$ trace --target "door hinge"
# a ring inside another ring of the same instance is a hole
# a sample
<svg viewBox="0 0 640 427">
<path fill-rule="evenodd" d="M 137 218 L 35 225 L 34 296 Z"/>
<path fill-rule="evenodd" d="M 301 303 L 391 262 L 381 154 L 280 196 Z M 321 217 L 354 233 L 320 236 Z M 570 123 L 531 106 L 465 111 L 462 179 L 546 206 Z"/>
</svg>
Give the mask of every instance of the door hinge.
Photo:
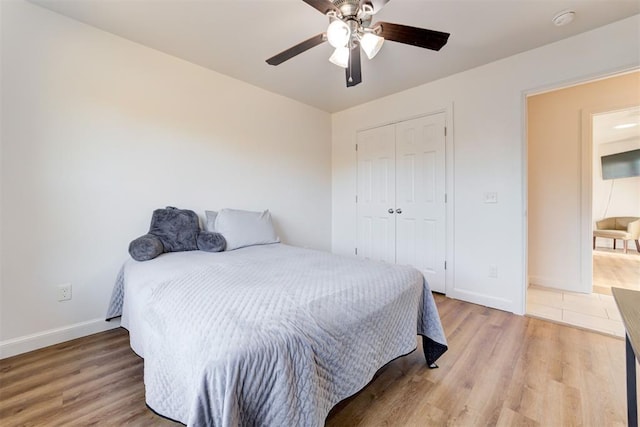
<svg viewBox="0 0 640 427">
<path fill-rule="evenodd" d="M 355 249 L 355 255 L 359 254 L 358 253 L 358 249 L 356 247 Z"/>
<path fill-rule="evenodd" d="M 356 194 L 355 198 L 355 202 L 358 203 L 358 197 Z"/>
<path fill-rule="evenodd" d="M 444 195 L 444 203 L 447 203 L 448 199 L 447 194 L 446 192 Z"/>
<path fill-rule="evenodd" d="M 446 138 L 447 134 L 447 128 L 445 125 L 444 130 L 444 135 Z"/>
<path fill-rule="evenodd" d="M 444 268 L 446 271 L 447 267 L 447 263 L 448 262 L 444 261 Z"/>
<path fill-rule="evenodd" d="M 358 151 L 358 144 L 355 144 L 355 151 Z"/>
</svg>

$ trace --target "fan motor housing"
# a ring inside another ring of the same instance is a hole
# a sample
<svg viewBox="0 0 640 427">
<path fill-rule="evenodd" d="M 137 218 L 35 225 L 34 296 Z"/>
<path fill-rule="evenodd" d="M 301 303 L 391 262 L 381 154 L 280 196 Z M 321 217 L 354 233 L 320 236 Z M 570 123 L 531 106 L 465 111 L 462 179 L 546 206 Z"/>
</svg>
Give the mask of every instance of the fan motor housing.
<svg viewBox="0 0 640 427">
<path fill-rule="evenodd" d="M 360 0 L 332 0 L 332 2 L 340 11 L 340 16 L 338 16 L 327 14 L 331 20 L 335 19 L 339 19 L 344 22 L 355 21 L 362 26 L 367 27 L 371 24 L 372 16 L 368 11 L 360 6 Z M 370 5 L 368 2 L 363 5 Z"/>
<path fill-rule="evenodd" d="M 357 14 L 359 7 L 359 0 L 333 0 L 332 2 L 342 13 L 343 17 L 354 16 Z"/>
</svg>

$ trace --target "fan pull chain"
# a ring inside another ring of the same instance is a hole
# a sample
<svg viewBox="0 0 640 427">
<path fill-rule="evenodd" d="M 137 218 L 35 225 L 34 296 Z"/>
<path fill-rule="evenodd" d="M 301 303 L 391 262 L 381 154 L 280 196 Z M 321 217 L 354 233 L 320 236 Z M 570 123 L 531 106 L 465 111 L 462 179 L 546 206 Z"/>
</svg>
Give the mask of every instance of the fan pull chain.
<svg viewBox="0 0 640 427">
<path fill-rule="evenodd" d="M 351 83 L 353 82 L 352 75 L 352 53 L 350 48 L 349 55 L 349 75 L 348 82 Z"/>
</svg>

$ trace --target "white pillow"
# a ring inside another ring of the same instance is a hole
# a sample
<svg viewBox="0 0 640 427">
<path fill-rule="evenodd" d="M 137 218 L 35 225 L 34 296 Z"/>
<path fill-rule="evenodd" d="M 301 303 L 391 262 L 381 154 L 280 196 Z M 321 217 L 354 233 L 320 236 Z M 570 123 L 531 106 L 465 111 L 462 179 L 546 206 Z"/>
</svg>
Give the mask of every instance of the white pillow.
<svg viewBox="0 0 640 427">
<path fill-rule="evenodd" d="M 228 251 L 248 246 L 276 243 L 281 241 L 274 230 L 269 209 L 262 212 L 257 212 L 229 209 L 223 209 L 218 212 L 214 225 L 215 231 L 223 235 L 227 241 L 226 250 Z"/>
<path fill-rule="evenodd" d="M 218 212 L 216 211 L 205 211 L 206 220 L 205 223 L 205 230 L 211 232 L 215 232 L 215 221 L 218 214 Z"/>
</svg>

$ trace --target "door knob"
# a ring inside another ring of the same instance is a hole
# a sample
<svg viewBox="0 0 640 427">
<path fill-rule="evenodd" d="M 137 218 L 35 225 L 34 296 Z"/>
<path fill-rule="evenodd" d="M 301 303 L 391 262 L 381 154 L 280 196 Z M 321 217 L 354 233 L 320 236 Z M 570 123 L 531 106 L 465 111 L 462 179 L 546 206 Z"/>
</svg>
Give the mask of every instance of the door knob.
<svg viewBox="0 0 640 427">
<path fill-rule="evenodd" d="M 395 211 L 397 214 L 401 214 L 402 213 L 402 209 L 401 208 L 397 208 L 399 209 L 395 209 L 397 210 Z"/>
<path fill-rule="evenodd" d="M 393 214 L 394 212 L 395 211 L 391 208 L 387 210 L 389 211 L 388 212 L 389 214 Z"/>
</svg>

